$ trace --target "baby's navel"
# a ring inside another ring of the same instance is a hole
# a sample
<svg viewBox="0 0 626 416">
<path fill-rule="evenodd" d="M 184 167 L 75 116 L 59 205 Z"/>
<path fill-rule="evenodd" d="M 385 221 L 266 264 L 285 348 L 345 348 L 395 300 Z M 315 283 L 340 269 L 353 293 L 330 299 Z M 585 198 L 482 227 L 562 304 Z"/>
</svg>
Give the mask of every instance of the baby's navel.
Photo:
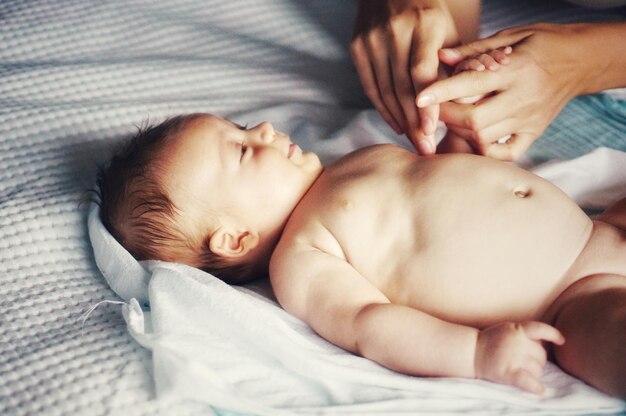
<svg viewBox="0 0 626 416">
<path fill-rule="evenodd" d="M 531 196 L 532 192 L 528 186 L 524 185 L 518 185 L 518 186 L 514 188 L 513 193 L 516 197 L 521 198 L 525 198 Z"/>
</svg>

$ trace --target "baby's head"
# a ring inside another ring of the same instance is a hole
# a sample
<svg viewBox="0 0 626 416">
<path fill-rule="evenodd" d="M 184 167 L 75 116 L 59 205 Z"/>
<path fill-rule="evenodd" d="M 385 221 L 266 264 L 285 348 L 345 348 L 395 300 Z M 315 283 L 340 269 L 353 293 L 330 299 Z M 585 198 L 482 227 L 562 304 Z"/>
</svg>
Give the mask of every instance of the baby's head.
<svg viewBox="0 0 626 416">
<path fill-rule="evenodd" d="M 171 118 L 156 126 L 140 129 L 123 152 L 113 158 L 106 169 L 101 170 L 98 179 L 100 193 L 102 221 L 114 237 L 138 260 L 153 259 L 183 263 L 206 270 L 230 283 L 241 283 L 265 275 L 271 253 L 292 211 L 323 170 L 316 154 L 301 151 L 285 134 L 275 131 L 267 121 L 249 129 L 209 114 L 192 114 Z"/>
</svg>

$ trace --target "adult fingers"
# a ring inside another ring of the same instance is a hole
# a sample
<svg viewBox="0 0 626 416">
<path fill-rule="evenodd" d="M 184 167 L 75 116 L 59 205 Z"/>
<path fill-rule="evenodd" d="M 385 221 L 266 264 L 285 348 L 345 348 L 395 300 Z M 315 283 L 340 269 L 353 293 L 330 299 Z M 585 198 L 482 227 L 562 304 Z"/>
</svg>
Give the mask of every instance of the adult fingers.
<svg viewBox="0 0 626 416">
<path fill-rule="evenodd" d="M 509 140 L 514 133 L 514 122 L 511 120 L 506 120 L 478 131 L 468 130 L 467 131 L 469 135 L 468 140 L 470 140 L 478 146 L 487 146 L 495 144 L 502 144 Z"/>
<path fill-rule="evenodd" d="M 511 114 L 515 114 L 516 107 L 516 103 L 510 103 L 507 97 L 498 95 L 482 99 L 477 104 L 465 104 L 453 102 L 447 102 L 441 105 L 440 118 L 443 121 L 449 126 L 461 127 L 465 129 L 476 131 L 480 131 L 494 125 L 510 119 Z M 519 126 L 511 126 L 515 128 Z"/>
<path fill-rule="evenodd" d="M 558 345 L 562 345 L 565 341 L 564 337 L 559 330 L 552 326 L 542 322 L 535 321 L 531 321 L 523 324 L 522 326 L 527 337 L 532 340 L 537 341 L 546 341 L 551 342 Z"/>
<path fill-rule="evenodd" d="M 420 91 L 425 86 L 437 80 L 439 64 L 438 51 L 444 43 L 446 34 L 445 28 L 445 24 L 433 16 L 431 19 L 424 19 L 419 26 L 415 28 L 413 35 L 413 47 L 411 55 L 411 76 L 416 91 Z"/>
<path fill-rule="evenodd" d="M 466 71 L 454 75 L 446 79 L 437 81 L 422 90 L 416 97 L 416 103 L 419 108 L 426 107 L 435 104 L 439 104 L 461 98 L 487 94 L 494 91 L 498 91 L 504 89 L 508 84 L 508 79 L 501 76 L 502 72 L 484 71 Z"/>
<path fill-rule="evenodd" d="M 453 48 L 444 48 L 439 51 L 439 59 L 444 63 L 448 65 L 455 65 L 464 59 L 477 55 L 516 44 L 533 33 L 531 29 L 519 28 L 514 28 L 501 31 L 487 38 L 481 39 Z"/>
<path fill-rule="evenodd" d="M 437 80 L 438 76 L 439 62 L 437 52 L 444 42 L 446 34 L 446 26 L 442 15 L 437 12 L 432 11 L 424 11 L 424 17 L 414 31 L 413 36 L 413 49 L 411 55 L 411 76 L 416 93 L 420 91 L 427 85 Z M 432 106 L 422 107 L 418 112 L 420 119 L 421 128 L 417 135 L 417 148 L 423 154 L 434 154 L 436 146 L 434 134 L 439 116 L 439 106 Z"/>
<path fill-rule="evenodd" d="M 434 105 L 423 109 L 419 109 L 419 112 L 421 127 L 416 131 L 414 143 L 420 154 L 425 155 L 434 154 L 436 150 L 435 136 L 436 126 L 436 122 L 439 116 L 439 105 Z"/>
<path fill-rule="evenodd" d="M 450 153 L 475 153 L 475 151 L 468 141 L 463 138 L 450 129 L 448 131 L 444 137 L 439 143 L 437 147 L 437 153 L 441 154 Z"/>
<path fill-rule="evenodd" d="M 482 141 L 476 140 L 476 132 L 454 126 L 448 126 L 448 130 L 452 132 L 457 137 L 461 138 L 467 142 L 469 146 L 473 149 L 473 153 L 479 154 L 501 160 L 509 161 L 513 161 L 519 158 L 527 149 L 532 144 L 533 140 L 532 135 L 521 133 L 508 135 L 504 135 L 500 133 L 494 133 L 492 136 L 498 139 L 487 141 Z M 503 131 L 510 131 L 504 122 L 501 126 L 495 126 L 493 130 L 500 129 Z M 447 144 L 440 144 L 441 153 L 449 152 Z"/>
<path fill-rule="evenodd" d="M 398 134 L 402 134 L 403 130 L 400 124 L 389 110 L 383 101 L 379 90 L 375 74 L 373 70 L 371 61 L 370 61 L 364 41 L 360 38 L 356 38 L 351 45 L 351 51 L 354 62 L 365 93 L 381 116 Z"/>
<path fill-rule="evenodd" d="M 523 133 L 514 133 L 504 142 L 497 142 L 486 145 L 477 145 L 479 153 L 486 156 L 505 161 L 515 161 L 528 149 L 535 139 L 532 135 Z"/>
<path fill-rule="evenodd" d="M 514 160 L 520 156 L 526 148 L 520 149 L 519 153 L 508 143 L 513 135 L 507 133 L 511 131 L 510 122 L 507 121 L 478 132 L 454 126 L 448 126 L 448 129 L 458 136 L 467 141 L 468 145 L 472 147 L 474 153 L 484 155 L 503 160 Z"/>
<path fill-rule="evenodd" d="M 447 127 L 448 131 L 452 133 L 456 136 L 468 142 L 473 142 L 473 136 L 474 132 L 471 130 L 456 126 L 452 125 L 447 125 Z"/>
<path fill-rule="evenodd" d="M 405 132 L 407 136 L 413 143 L 417 142 L 416 134 L 419 127 L 419 119 L 418 110 L 414 104 L 415 91 L 409 70 L 409 66 L 413 36 L 413 22 L 408 17 L 402 16 L 391 21 L 391 34 L 388 39 L 389 43 L 388 47 L 391 52 L 391 64 L 393 81 L 396 95 L 406 123 L 405 128 Z"/>
<path fill-rule="evenodd" d="M 390 60 L 388 53 L 387 42 L 384 34 L 380 33 L 369 37 L 365 43 L 372 66 L 380 96 L 382 101 L 397 123 L 406 131 L 406 121 L 401 107 L 397 98 L 391 71 Z"/>
</svg>

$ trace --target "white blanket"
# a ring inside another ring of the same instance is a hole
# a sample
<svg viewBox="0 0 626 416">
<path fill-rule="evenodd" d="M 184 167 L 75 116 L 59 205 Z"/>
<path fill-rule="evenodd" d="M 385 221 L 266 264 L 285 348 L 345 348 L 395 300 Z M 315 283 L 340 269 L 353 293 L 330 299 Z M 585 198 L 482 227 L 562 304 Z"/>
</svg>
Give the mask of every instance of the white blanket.
<svg viewBox="0 0 626 416">
<path fill-rule="evenodd" d="M 544 378 L 548 390 L 542 398 L 509 387 L 477 380 L 416 378 L 394 373 L 368 360 L 353 355 L 330 344 L 311 331 L 303 322 L 290 316 L 277 305 L 266 283 L 245 288 L 229 286 L 205 272 L 181 265 L 146 261 L 141 268 L 107 233 L 98 218 L 98 209 L 94 205 L 89 218 L 90 233 L 99 267 L 117 293 L 129 302 L 123 308 L 129 331 L 138 342 L 153 351 L 154 375 L 159 398 L 190 398 L 220 407 L 262 415 L 298 414 L 379 414 L 425 412 L 467 412 L 472 409 L 531 414 L 577 414 L 593 412 L 614 412 L 625 408 L 623 402 L 607 397 L 566 374 L 553 364 L 548 364 Z M 626 153 L 601 148 L 577 160 L 550 163 L 537 169 L 538 173 L 551 180 L 588 208 L 600 208 L 626 195 Z M 334 151 L 349 151 L 361 144 L 389 141 L 387 128 L 371 110 L 357 116 L 317 150 L 327 159 L 334 159 Z M 133 297 L 150 304 L 150 312 L 144 311 Z M 263 115 L 271 117 L 271 109 Z"/>
</svg>

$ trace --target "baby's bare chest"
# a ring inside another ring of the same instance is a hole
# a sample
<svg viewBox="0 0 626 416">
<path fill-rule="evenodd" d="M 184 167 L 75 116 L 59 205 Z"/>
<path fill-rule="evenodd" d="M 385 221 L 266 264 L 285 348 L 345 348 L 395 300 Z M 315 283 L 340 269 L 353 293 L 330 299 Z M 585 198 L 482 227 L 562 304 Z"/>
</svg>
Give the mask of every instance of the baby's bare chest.
<svg viewBox="0 0 626 416">
<path fill-rule="evenodd" d="M 412 169 L 397 162 L 396 168 L 371 166 L 367 169 L 344 169 L 339 172 L 329 172 L 324 188 L 319 191 L 319 200 L 325 202 L 320 219 L 336 240 L 348 262 L 392 301 L 420 308 L 452 320 L 462 316 L 474 323 L 486 318 L 475 308 L 489 306 L 500 319 L 504 315 L 519 317 L 531 310 L 540 308 L 578 254 L 587 235 L 589 220 L 568 198 L 544 181 L 517 170 L 499 170 L 497 163 L 484 171 L 480 165 L 456 167 L 439 164 Z"/>
</svg>

